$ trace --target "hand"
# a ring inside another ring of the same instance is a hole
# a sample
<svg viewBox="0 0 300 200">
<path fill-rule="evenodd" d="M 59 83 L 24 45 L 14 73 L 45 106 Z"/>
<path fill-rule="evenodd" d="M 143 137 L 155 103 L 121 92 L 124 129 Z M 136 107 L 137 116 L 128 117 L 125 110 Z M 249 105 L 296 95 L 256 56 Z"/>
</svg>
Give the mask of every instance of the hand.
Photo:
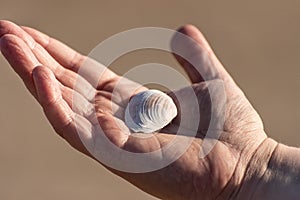
<svg viewBox="0 0 300 200">
<path fill-rule="evenodd" d="M 199 44 L 179 44 L 186 49 L 187 57 L 198 59 L 209 80 L 205 82 L 189 62 L 179 56 L 175 56 L 190 77 L 192 85 L 198 99 L 200 111 L 207 114 L 199 123 L 197 136 L 184 154 L 177 160 L 168 166 L 157 171 L 146 173 L 128 173 L 116 170 L 106 166 L 112 172 L 122 177 L 146 192 L 163 199 L 211 199 L 218 198 L 222 199 L 240 197 L 247 193 L 247 188 L 244 183 L 244 176 L 254 168 L 259 171 L 260 164 L 252 165 L 250 161 L 262 155 L 256 155 L 262 152 L 268 160 L 277 143 L 267 138 L 260 118 L 247 99 L 216 57 L 201 33 L 195 27 L 189 25 L 182 27 L 179 31 L 194 39 Z M 137 88 L 138 84 L 126 79 L 114 94 L 117 98 L 112 98 L 112 92 L 121 77 L 87 57 L 83 56 L 56 40 L 28 27 L 20 27 L 8 21 L 0 21 L 1 51 L 10 64 L 22 79 L 27 88 L 43 107 L 45 114 L 55 130 L 62 137 L 77 150 L 93 158 L 93 152 L 89 152 L 82 143 L 82 137 L 95 142 L 98 136 L 104 135 L 119 148 L 136 153 L 145 153 L 156 150 L 170 142 L 175 136 L 180 116 L 160 132 L 149 138 L 141 138 L 131 135 L 128 129 L 121 129 L 115 122 L 123 120 L 125 104 L 131 96 L 148 88 L 139 87 L 133 94 L 129 88 Z M 220 81 L 224 81 L 227 98 L 225 114 L 225 123 L 222 129 L 216 131 L 221 132 L 221 136 L 212 150 L 204 159 L 199 159 L 199 154 L 207 126 L 207 120 L 212 115 L 204 109 L 210 106 L 210 95 L 207 88 L 218 84 Z M 103 69 L 104 74 L 99 83 L 93 75 L 93 71 L 88 71 L 82 75 L 77 73 L 80 67 L 85 62 L 94 67 Z M 187 112 L 194 108 L 189 103 L 188 91 L 184 88 L 169 95 L 177 94 L 186 99 L 183 105 Z M 103 130 L 95 136 L 89 130 L 98 122 Z M 89 112 L 94 107 L 97 113 L 95 118 Z M 75 92 L 79 100 L 74 103 L 72 99 Z M 79 133 L 87 134 L 79 137 L 77 129 L 80 129 Z M 79 80 L 80 84 L 75 87 L 75 83 Z M 194 120 L 192 115 L 190 120 Z"/>
</svg>

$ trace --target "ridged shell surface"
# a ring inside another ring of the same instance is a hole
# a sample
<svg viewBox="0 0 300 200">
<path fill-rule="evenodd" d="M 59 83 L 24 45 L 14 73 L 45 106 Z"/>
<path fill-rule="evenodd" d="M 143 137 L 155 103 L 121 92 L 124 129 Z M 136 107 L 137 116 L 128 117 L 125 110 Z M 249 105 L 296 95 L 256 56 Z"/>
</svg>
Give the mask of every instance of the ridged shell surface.
<svg viewBox="0 0 300 200">
<path fill-rule="evenodd" d="M 172 119 L 176 117 L 177 113 L 177 109 L 175 104 L 169 96 L 162 92 L 158 90 L 148 90 L 137 94 L 131 98 L 126 108 L 125 113 L 125 123 L 131 130 L 135 132 L 150 133 L 154 132 L 164 127 L 172 121 Z"/>
</svg>

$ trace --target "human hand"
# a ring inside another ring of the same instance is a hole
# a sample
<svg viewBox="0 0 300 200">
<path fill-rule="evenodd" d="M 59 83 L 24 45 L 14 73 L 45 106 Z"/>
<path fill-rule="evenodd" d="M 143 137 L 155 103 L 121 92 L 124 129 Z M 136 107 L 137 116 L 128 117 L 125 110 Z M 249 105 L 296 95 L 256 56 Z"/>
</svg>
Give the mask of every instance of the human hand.
<svg viewBox="0 0 300 200">
<path fill-rule="evenodd" d="M 276 145 L 275 141 L 268 139 L 264 132 L 261 120 L 244 95 L 218 60 L 200 32 L 194 26 L 185 26 L 179 30 L 194 39 L 198 44 L 180 44 L 180 48 L 186 48 L 186 57 L 193 59 L 198 59 L 204 69 L 205 74 L 210 80 L 204 81 L 191 64 L 179 56 L 175 56 L 191 79 L 193 88 L 198 99 L 200 111 L 207 115 L 200 120 L 197 136 L 184 154 L 177 160 L 168 166 L 156 171 L 145 173 L 131 173 L 119 171 L 106 166 L 111 171 L 127 180 L 143 190 L 158 197 L 166 199 L 209 199 L 218 198 L 223 199 L 241 197 L 247 193 L 247 187 L 244 183 L 244 175 L 254 169 L 263 172 L 260 164 L 250 164 L 257 158 L 265 157 L 267 162 Z M 125 104 L 131 96 L 147 89 L 129 80 L 123 81 L 117 91 L 113 92 L 121 77 L 106 68 L 71 49 L 58 41 L 30 28 L 18 26 L 10 22 L 0 21 L 1 50 L 3 54 L 13 68 L 23 80 L 27 88 L 43 107 L 45 114 L 55 130 L 62 137 L 76 149 L 93 158 L 93 152 L 88 151 L 82 141 L 82 137 L 95 141 L 105 135 L 118 148 L 137 153 L 146 153 L 159 149 L 173 140 L 180 122 L 180 115 L 169 125 L 149 138 L 143 138 L 132 136 L 127 128 L 120 128 L 116 121 L 123 121 Z M 218 85 L 221 80 L 224 85 L 227 98 L 225 114 L 225 122 L 223 128 L 215 131 L 221 132 L 220 137 L 211 152 L 204 159 L 199 159 L 199 153 L 211 114 L 207 109 L 211 105 L 208 86 Z M 98 77 L 93 77 L 93 71 L 87 71 L 83 76 L 77 73 L 80 67 L 85 62 L 96 68 L 103 68 L 103 77 L 93 88 Z M 189 101 L 188 91 L 184 88 L 169 95 L 175 99 L 174 93 L 186 99 L 181 107 L 186 108 L 184 112 L 189 112 L 193 107 Z M 102 130 L 93 136 L 90 131 L 96 123 L 100 123 Z M 96 117 L 89 112 L 93 107 L 96 112 Z M 73 102 L 74 92 L 80 101 Z M 87 135 L 79 136 L 79 132 Z M 160 158 L 152 158 L 154 162 Z M 113 99 L 112 95 L 117 95 Z M 190 120 L 194 120 L 192 115 Z"/>
</svg>

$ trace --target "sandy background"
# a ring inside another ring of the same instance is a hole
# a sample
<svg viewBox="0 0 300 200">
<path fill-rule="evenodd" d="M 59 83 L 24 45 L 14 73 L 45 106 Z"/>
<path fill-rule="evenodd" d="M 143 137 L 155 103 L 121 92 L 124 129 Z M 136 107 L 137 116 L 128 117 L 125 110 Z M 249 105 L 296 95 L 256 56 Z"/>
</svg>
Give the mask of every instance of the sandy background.
<svg viewBox="0 0 300 200">
<path fill-rule="evenodd" d="M 299 103 L 300 70 L 299 63 L 300 41 L 299 37 L 300 33 L 299 23 L 300 19 L 300 1 L 292 0 L 255 0 L 246 2 L 237 0 L 223 1 L 124 1 L 117 0 L 103 1 L 74 1 L 0 0 L 0 18 L 12 20 L 20 24 L 32 26 L 64 41 L 79 51 L 86 54 L 97 44 L 113 34 L 135 27 L 152 26 L 160 26 L 174 29 L 183 24 L 191 23 L 201 28 L 219 57 L 235 79 L 243 89 L 263 118 L 268 134 L 272 137 L 287 144 L 299 146 L 300 142 L 299 129 L 300 110 Z M 53 132 L 37 104 L 29 94 L 4 59 L 0 57 L 0 158 L 0 200 L 70 199 L 74 200 L 91 199 L 154 199 L 110 173 L 96 163 L 73 150 Z M 159 62 L 178 67 L 170 56 L 152 51 L 122 57 L 112 67 L 121 74 L 136 64 L 151 62 Z"/>
</svg>

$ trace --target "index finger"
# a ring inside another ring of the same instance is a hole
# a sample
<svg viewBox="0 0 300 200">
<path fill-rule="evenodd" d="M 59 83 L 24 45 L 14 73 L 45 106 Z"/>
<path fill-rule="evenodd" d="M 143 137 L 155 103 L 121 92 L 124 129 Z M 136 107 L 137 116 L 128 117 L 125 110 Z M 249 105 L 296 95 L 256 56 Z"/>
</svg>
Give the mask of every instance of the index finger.
<svg viewBox="0 0 300 200">
<path fill-rule="evenodd" d="M 47 50 L 49 54 L 63 66 L 73 71 L 78 73 L 93 85 L 95 88 L 111 92 L 114 90 L 116 85 L 121 78 L 121 77 L 116 74 L 109 69 L 105 66 L 98 62 L 86 56 L 84 56 L 69 47 L 63 43 L 39 31 L 29 27 L 22 26 L 23 30 L 30 34 L 32 38 Z M 120 84 L 118 89 L 116 91 L 122 100 L 128 99 L 128 98 L 136 93 L 148 89 L 143 87 L 136 91 L 130 91 L 130 88 L 137 88 L 137 83 L 123 78 Z M 123 102 L 118 102 L 121 104 Z"/>
<path fill-rule="evenodd" d="M 121 101 L 116 102 L 120 105 L 123 105 L 124 101 L 131 97 L 133 95 L 139 92 L 148 89 L 136 83 L 127 79 L 122 78 L 100 63 L 86 56 L 84 56 L 69 47 L 61 42 L 43 33 L 32 28 L 22 26 L 23 30 L 30 34 L 32 38 L 47 50 L 49 54 L 63 66 L 77 73 L 84 78 L 93 85 L 97 89 L 111 92 L 115 91 Z M 118 89 L 114 90 L 119 81 Z M 136 88 L 140 88 L 137 91 Z"/>
</svg>

